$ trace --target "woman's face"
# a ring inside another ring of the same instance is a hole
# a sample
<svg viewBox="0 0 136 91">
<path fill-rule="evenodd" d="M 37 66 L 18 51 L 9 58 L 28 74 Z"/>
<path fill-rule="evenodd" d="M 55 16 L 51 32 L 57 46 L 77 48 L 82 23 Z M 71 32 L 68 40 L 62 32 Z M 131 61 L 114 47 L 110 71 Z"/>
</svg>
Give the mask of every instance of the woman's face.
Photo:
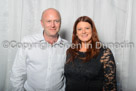
<svg viewBox="0 0 136 91">
<path fill-rule="evenodd" d="M 78 23 L 76 27 L 76 30 L 77 34 L 76 32 L 77 37 L 82 41 L 80 42 L 89 42 L 92 36 L 92 29 L 91 25 L 87 22 L 82 22 L 82 21 Z"/>
</svg>

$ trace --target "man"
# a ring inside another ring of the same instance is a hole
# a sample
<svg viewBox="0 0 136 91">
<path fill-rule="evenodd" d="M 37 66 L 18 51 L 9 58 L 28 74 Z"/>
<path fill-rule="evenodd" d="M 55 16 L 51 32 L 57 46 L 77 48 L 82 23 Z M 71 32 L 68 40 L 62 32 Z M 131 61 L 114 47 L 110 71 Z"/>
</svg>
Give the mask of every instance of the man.
<svg viewBox="0 0 136 91">
<path fill-rule="evenodd" d="M 19 48 L 12 68 L 12 73 L 10 78 L 13 88 L 12 90 L 15 91 L 22 91 L 26 90 L 27 91 L 64 91 L 64 75 L 63 77 L 64 69 L 65 57 L 66 49 L 68 49 L 64 46 L 67 42 L 67 41 L 61 38 L 58 34 L 61 24 L 61 18 L 60 14 L 56 9 L 50 8 L 43 12 L 41 20 L 41 24 L 44 30 L 42 34 L 38 34 L 25 37 L 22 42 L 22 43 L 39 44 L 38 46 L 32 46 L 32 48 Z M 42 44 L 46 44 L 46 48 L 45 45 Z M 26 75 L 26 79 L 25 81 L 25 77 Z"/>
</svg>

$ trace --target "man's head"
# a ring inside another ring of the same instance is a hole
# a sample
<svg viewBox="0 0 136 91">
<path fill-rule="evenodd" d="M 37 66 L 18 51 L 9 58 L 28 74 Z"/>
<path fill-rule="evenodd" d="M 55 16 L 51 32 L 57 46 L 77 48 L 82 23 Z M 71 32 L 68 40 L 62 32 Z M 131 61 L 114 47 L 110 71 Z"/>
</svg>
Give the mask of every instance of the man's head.
<svg viewBox="0 0 136 91">
<path fill-rule="evenodd" d="M 41 22 L 41 24 L 44 29 L 44 35 L 50 37 L 52 37 L 57 36 L 60 29 L 61 23 L 61 18 L 60 14 L 56 9 L 50 8 L 46 10 L 42 13 Z"/>
</svg>

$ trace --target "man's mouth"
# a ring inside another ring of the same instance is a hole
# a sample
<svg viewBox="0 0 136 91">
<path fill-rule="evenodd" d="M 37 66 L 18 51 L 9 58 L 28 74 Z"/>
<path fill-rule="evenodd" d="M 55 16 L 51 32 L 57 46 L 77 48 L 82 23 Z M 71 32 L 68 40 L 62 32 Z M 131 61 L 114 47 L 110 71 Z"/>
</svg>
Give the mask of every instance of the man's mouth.
<svg viewBox="0 0 136 91">
<path fill-rule="evenodd" d="M 50 29 L 51 31 L 55 31 L 57 29 Z"/>
</svg>

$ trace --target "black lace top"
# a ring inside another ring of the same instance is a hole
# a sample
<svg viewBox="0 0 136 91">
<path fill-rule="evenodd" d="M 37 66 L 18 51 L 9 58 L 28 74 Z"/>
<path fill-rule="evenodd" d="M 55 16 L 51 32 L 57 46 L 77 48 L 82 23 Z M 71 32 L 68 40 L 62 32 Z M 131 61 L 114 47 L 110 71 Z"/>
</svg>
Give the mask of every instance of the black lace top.
<svg viewBox="0 0 136 91">
<path fill-rule="evenodd" d="M 94 58 L 89 61 L 84 63 L 81 59 L 77 58 L 72 62 L 65 64 L 65 74 L 64 72 L 66 79 L 66 91 L 115 91 L 117 90 L 116 83 L 116 68 L 114 58 L 112 52 L 111 53 L 110 49 L 103 49 L 103 47 L 100 51 L 99 55 L 95 58 Z M 80 57 L 84 57 L 85 55 L 86 54 L 82 52 L 78 52 Z M 67 58 L 68 60 L 68 55 Z"/>
</svg>

